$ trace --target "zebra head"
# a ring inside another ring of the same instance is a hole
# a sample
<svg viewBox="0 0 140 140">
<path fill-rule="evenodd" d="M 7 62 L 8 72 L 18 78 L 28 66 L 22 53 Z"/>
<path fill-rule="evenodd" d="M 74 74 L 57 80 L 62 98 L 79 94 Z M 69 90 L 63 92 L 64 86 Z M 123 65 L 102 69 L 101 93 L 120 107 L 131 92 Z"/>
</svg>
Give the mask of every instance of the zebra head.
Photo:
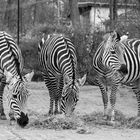
<svg viewBox="0 0 140 140">
<path fill-rule="evenodd" d="M 102 62 L 104 65 L 106 67 L 112 71 L 117 72 L 123 73 L 121 74 L 124 75 L 128 73 L 127 66 L 126 68 L 126 63 L 124 57 L 125 50 L 124 49 L 123 45 L 120 41 L 120 38 L 117 32 L 113 31 L 115 32 L 110 33 L 104 43 L 103 50 Z"/>
<path fill-rule="evenodd" d="M 10 112 L 14 113 L 13 114 L 13 118 L 9 118 L 12 120 L 14 119 L 18 122 L 16 123 L 22 127 L 26 126 L 27 125 L 29 120 L 28 116 L 25 112 L 26 109 L 25 109 L 27 101 L 27 99 L 29 95 L 29 91 L 27 89 L 27 82 L 31 81 L 32 78 L 34 74 L 34 72 L 33 72 L 26 74 L 21 80 L 21 76 L 13 76 L 10 72 L 6 71 L 4 73 L 6 77 L 6 83 L 8 83 L 7 87 L 9 94 L 9 100 Z"/>
<path fill-rule="evenodd" d="M 71 116 L 79 99 L 79 87 L 84 85 L 84 84 L 86 80 L 86 75 L 84 75 L 83 78 L 76 80 L 74 80 L 74 81 L 67 76 L 66 78 L 65 76 L 64 83 L 64 87 L 62 92 L 61 103 L 61 111 L 67 116 Z"/>
</svg>

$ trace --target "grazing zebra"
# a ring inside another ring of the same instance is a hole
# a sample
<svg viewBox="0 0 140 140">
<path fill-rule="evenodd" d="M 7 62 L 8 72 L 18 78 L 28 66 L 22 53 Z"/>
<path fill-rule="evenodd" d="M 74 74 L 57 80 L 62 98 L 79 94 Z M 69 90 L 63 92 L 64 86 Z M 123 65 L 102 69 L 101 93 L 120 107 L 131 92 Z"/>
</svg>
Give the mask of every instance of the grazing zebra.
<svg viewBox="0 0 140 140">
<path fill-rule="evenodd" d="M 65 37 L 61 34 L 51 34 L 53 35 L 48 35 L 47 39 L 45 41 L 44 36 L 38 46 L 39 52 L 39 57 L 43 75 L 45 83 L 49 91 L 50 99 L 50 103 L 49 114 L 58 114 L 62 112 L 63 112 L 68 116 L 70 116 L 74 110 L 76 105 L 79 98 L 78 91 L 79 93 L 79 86 L 83 85 L 86 79 L 86 75 L 81 79 L 77 79 L 76 68 L 77 70 L 77 58 L 76 58 L 74 45 L 72 44 L 71 40 Z M 53 105 L 55 101 L 55 109 L 53 112 Z"/>
<path fill-rule="evenodd" d="M 133 39 L 124 41 L 125 42 L 120 42 L 120 37 L 118 33 L 114 32 L 113 32 L 106 35 L 105 35 L 104 39 L 99 46 L 93 58 L 93 67 L 96 71 L 97 72 L 96 81 L 98 84 L 102 94 L 102 96 L 104 107 L 104 113 L 105 117 L 107 117 L 107 113 L 108 99 L 107 90 L 105 82 L 103 82 L 103 79 L 107 79 L 110 80 L 111 88 L 110 102 L 111 104 L 111 121 L 113 122 L 115 119 L 115 113 L 114 108 L 115 110 L 116 95 L 117 89 L 120 83 L 127 84 L 132 82 L 136 83 L 140 76 L 140 72 L 139 68 L 140 62 L 138 54 L 139 50 L 140 40 Z M 140 98 L 138 95 L 138 91 L 134 86 L 133 88 L 134 92 L 136 93 L 139 105 L 139 116 L 140 114 Z"/>
<path fill-rule="evenodd" d="M 26 101 L 29 94 L 29 93 L 26 87 L 27 85 L 28 80 L 31 80 L 32 76 L 33 76 L 34 72 L 32 72 L 28 74 L 23 77 L 21 74 L 23 67 L 23 61 L 21 51 L 14 41 L 12 37 L 7 33 L 3 31 L 0 31 L 0 83 L 1 81 L 0 88 L 0 118 L 2 119 L 6 119 L 3 106 L 3 93 L 5 85 L 7 84 L 8 92 L 10 97 L 9 102 L 10 107 L 10 111 L 9 115 L 10 119 L 11 120 L 15 119 L 20 126 L 23 127 L 28 123 L 28 118 L 27 113 L 25 116 L 24 109 L 24 104 Z"/>
</svg>

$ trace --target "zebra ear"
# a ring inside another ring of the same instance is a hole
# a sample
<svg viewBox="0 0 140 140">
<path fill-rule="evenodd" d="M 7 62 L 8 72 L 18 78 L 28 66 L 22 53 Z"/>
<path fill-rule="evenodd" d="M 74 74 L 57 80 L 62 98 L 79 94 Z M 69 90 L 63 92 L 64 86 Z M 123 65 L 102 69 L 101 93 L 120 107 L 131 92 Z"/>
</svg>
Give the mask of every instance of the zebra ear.
<svg viewBox="0 0 140 140">
<path fill-rule="evenodd" d="M 120 37 L 119 33 L 118 33 L 115 31 L 113 31 L 111 35 L 113 40 L 115 40 L 120 41 Z"/>
<path fill-rule="evenodd" d="M 79 86 L 83 86 L 86 81 L 86 75 L 88 74 L 85 74 L 82 78 L 78 79 Z"/>
<path fill-rule="evenodd" d="M 47 41 L 51 36 L 51 34 L 48 34 L 47 37 Z"/>
<path fill-rule="evenodd" d="M 67 74 L 64 78 L 64 84 L 67 85 L 70 81 L 70 79 L 68 75 Z"/>
<path fill-rule="evenodd" d="M 113 33 L 115 32 L 111 33 L 110 34 L 107 39 L 104 45 L 104 52 L 108 51 L 108 50 L 112 45 L 112 44 L 114 41 L 114 34 Z"/>
<path fill-rule="evenodd" d="M 45 34 L 43 34 L 41 40 L 38 44 L 38 50 L 40 51 L 42 47 L 45 43 Z"/>
<path fill-rule="evenodd" d="M 27 74 L 24 76 L 27 82 L 31 82 L 32 77 L 33 79 L 34 71 L 32 71 L 32 72 Z"/>
<path fill-rule="evenodd" d="M 107 34 L 103 35 L 103 40 L 107 40 L 108 39 L 110 34 L 109 33 L 105 33 Z"/>
<path fill-rule="evenodd" d="M 6 77 L 6 83 L 9 83 L 11 80 L 13 76 L 12 73 L 6 70 L 4 70 L 4 74 Z"/>
</svg>

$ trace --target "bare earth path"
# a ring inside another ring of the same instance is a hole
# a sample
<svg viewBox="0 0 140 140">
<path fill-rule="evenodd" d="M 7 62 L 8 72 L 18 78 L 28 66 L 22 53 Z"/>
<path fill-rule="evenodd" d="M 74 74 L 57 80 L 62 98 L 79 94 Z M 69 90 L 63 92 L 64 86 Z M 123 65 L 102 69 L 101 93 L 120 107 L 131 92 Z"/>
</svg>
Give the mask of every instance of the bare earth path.
<svg viewBox="0 0 140 140">
<path fill-rule="evenodd" d="M 73 130 L 69 129 L 67 130 L 63 130 L 47 129 L 31 127 L 29 123 L 29 125 L 25 128 L 20 128 L 17 126 L 10 126 L 9 124 L 9 120 L 4 121 L 0 120 L 0 140 L 140 140 L 140 130 L 138 129 L 119 128 L 113 128 L 105 126 L 90 127 L 88 128 L 90 132 L 91 133 L 86 133 L 80 134 L 76 132 L 79 130 Z M 36 114 L 42 116 L 48 112 L 49 100 L 48 90 L 46 88 L 43 82 L 32 82 L 29 87 L 31 94 L 28 101 L 28 110 L 31 116 L 30 121 L 31 124 L 31 122 Z M 90 86 L 85 86 L 81 88 L 80 96 L 80 100 L 77 105 L 75 113 L 79 115 L 89 114 L 95 111 L 97 112 L 101 112 L 103 111 L 103 107 L 101 95 L 99 90 L 98 87 Z M 137 106 L 136 99 L 133 94 L 131 90 L 127 88 L 120 88 L 117 95 L 117 101 L 116 106 L 117 110 L 121 111 L 125 115 L 130 117 L 135 116 L 136 116 L 137 112 Z M 5 89 L 4 102 L 5 100 L 4 105 L 6 114 L 8 114 L 7 99 L 7 92 Z"/>
</svg>

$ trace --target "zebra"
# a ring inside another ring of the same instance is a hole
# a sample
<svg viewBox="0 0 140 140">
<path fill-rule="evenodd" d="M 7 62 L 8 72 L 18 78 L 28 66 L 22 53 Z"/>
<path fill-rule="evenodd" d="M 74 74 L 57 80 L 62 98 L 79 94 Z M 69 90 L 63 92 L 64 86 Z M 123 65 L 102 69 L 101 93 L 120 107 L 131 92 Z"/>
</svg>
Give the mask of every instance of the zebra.
<svg viewBox="0 0 140 140">
<path fill-rule="evenodd" d="M 120 83 L 125 84 L 131 83 L 132 82 L 136 82 L 138 78 L 139 80 L 140 74 L 139 68 L 140 62 L 138 59 L 138 52 L 139 48 L 140 40 L 133 39 L 120 42 L 120 37 L 118 33 L 114 31 L 114 32 L 109 33 L 107 34 L 103 37 L 104 39 L 100 44 L 93 58 L 93 67 L 97 74 L 95 78 L 95 80 L 99 87 L 102 94 L 102 98 L 104 106 L 104 115 L 106 120 L 108 116 L 107 108 L 108 104 L 107 85 L 107 80 L 110 80 L 111 88 L 110 100 L 111 106 L 111 122 L 114 122 L 115 118 L 115 109 L 116 95 L 117 89 Z M 134 91 L 137 96 L 138 102 L 140 104 L 140 99 L 138 99 L 138 90 L 136 90 L 133 86 Z M 139 113 L 140 111 L 140 105 L 139 106 Z M 133 70 L 130 69 L 133 67 Z M 104 81 L 102 80 L 105 79 Z"/>
<path fill-rule="evenodd" d="M 39 55 L 39 59 L 42 70 L 41 70 L 43 75 L 46 86 L 47 87 L 49 91 L 50 99 L 49 115 L 62 113 L 63 112 L 66 116 L 70 116 L 72 114 L 79 99 L 79 86 L 81 86 L 85 83 L 86 77 L 86 75 L 82 76 L 84 77 L 80 79 L 77 78 L 77 61 L 76 52 L 74 46 L 69 38 L 66 37 L 62 34 L 49 34 L 46 40 L 44 36 L 39 43 L 38 48 Z M 55 110 L 53 110 L 53 106 L 55 103 Z"/>
<path fill-rule="evenodd" d="M 4 112 L 3 103 L 3 94 L 5 86 L 6 86 L 8 90 L 7 91 L 10 98 L 9 99 L 10 112 L 9 113 L 10 121 L 15 120 L 17 121 L 17 125 L 18 124 L 22 127 L 23 127 L 27 124 L 29 120 L 28 115 L 23 112 L 24 105 L 27 100 L 28 94 L 29 96 L 29 92 L 27 89 L 27 84 L 31 79 L 34 73 L 33 71 L 24 76 L 21 75 L 23 68 L 23 60 L 20 48 L 18 46 L 15 42 L 11 35 L 7 33 L 4 31 L 0 31 L 0 82 L 1 80 L 0 89 L 0 119 L 6 119 L 6 116 Z"/>
</svg>

